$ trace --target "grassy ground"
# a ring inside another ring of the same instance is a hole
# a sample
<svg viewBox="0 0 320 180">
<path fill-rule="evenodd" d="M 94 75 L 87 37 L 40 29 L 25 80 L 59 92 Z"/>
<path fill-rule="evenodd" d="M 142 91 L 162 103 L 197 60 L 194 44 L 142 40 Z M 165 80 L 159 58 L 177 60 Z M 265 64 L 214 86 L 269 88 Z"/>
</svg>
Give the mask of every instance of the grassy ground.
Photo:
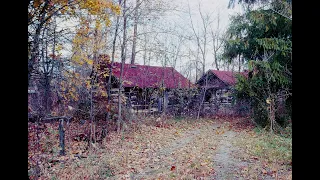
<svg viewBox="0 0 320 180">
<path fill-rule="evenodd" d="M 256 130 L 240 132 L 239 136 L 233 141 L 234 146 L 239 147 L 239 150 L 234 156 L 241 159 L 243 161 L 248 162 L 248 164 L 241 173 L 242 176 L 251 179 L 260 179 L 270 174 L 273 179 L 291 179 L 292 169 L 292 137 L 282 137 L 278 135 L 272 134 L 263 130 L 258 130 L 254 129 Z"/>
<path fill-rule="evenodd" d="M 255 129 L 251 126 L 244 124 L 245 120 L 237 119 L 202 119 L 198 120 L 176 119 L 166 120 L 166 123 L 159 126 L 159 122 L 154 119 L 150 119 L 137 124 L 128 131 L 119 135 L 113 132 L 109 134 L 104 142 L 100 145 L 94 145 L 87 151 L 85 147 L 87 143 L 83 142 L 71 143 L 67 148 L 67 155 L 62 157 L 59 156 L 56 149 L 58 141 L 53 141 L 51 145 L 46 137 L 42 139 L 43 143 L 47 144 L 47 150 L 41 153 L 41 161 L 40 168 L 41 174 L 40 179 L 219 179 L 222 173 L 231 175 L 226 179 L 291 179 L 291 167 L 292 145 L 290 137 L 282 137 L 260 130 Z M 31 174 L 34 169 L 30 168 L 29 173 Z M 78 158 L 74 155 L 81 156 L 85 158 Z M 223 162 L 234 162 L 233 164 Z M 233 173 L 229 173 L 232 169 Z"/>
</svg>

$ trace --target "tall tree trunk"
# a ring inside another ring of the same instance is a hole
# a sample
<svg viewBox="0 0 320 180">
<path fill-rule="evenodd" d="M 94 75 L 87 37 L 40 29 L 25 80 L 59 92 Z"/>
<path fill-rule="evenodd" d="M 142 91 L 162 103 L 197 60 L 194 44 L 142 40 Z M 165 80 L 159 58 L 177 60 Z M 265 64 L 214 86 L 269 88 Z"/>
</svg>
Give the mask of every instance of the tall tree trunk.
<svg viewBox="0 0 320 180">
<path fill-rule="evenodd" d="M 53 69 L 55 65 L 56 61 L 55 63 L 55 57 L 56 59 L 55 55 L 56 41 L 56 26 L 57 28 L 56 23 L 56 21 L 54 21 L 53 35 L 53 39 L 52 54 L 52 59 L 49 60 L 53 63 L 51 63 L 51 68 L 49 72 L 52 76 L 53 74 Z M 49 90 L 50 90 L 50 93 L 49 91 L 50 97 L 52 92 L 50 88 Z M 52 108 L 52 104 L 50 104 L 50 108 Z M 51 82 L 51 79 L 50 80 Z"/>
<path fill-rule="evenodd" d="M 114 36 L 112 44 L 112 48 L 111 65 L 109 71 L 108 81 L 107 92 L 107 102 L 108 106 L 110 106 L 111 94 L 111 89 L 112 83 L 111 85 L 112 73 L 112 67 L 114 62 L 115 54 L 115 50 L 117 37 L 118 33 L 119 25 L 119 18 L 121 17 L 117 16 L 116 20 L 116 24 Z M 107 121 L 110 117 L 110 112 L 107 112 L 107 116 L 106 119 Z M 119 0 L 119 5 L 121 5 L 121 0 Z"/>
<path fill-rule="evenodd" d="M 135 63 L 136 49 L 137 33 L 138 18 L 139 0 L 136 0 L 136 4 L 134 16 L 134 24 L 133 39 L 132 51 L 131 64 L 134 64 Z"/>
<path fill-rule="evenodd" d="M 151 57 L 151 51 L 149 51 L 148 56 L 148 60 L 147 65 L 149 65 L 150 67 Z"/>
<path fill-rule="evenodd" d="M 212 30 L 213 44 L 213 48 L 215 63 L 216 69 L 219 70 L 219 67 L 217 55 L 218 51 L 220 48 L 222 44 L 221 43 L 220 41 L 219 43 L 219 33 L 220 29 L 219 31 L 220 19 L 220 15 L 218 12 L 217 26 L 217 30 L 215 34 L 214 34 Z"/>
<path fill-rule="evenodd" d="M 124 20 L 123 25 L 123 43 L 121 49 L 121 66 L 119 82 L 120 83 L 119 87 L 118 102 L 118 115 L 117 128 L 117 132 L 120 133 L 120 124 L 122 120 L 121 113 L 121 102 L 122 92 L 121 94 L 122 84 L 123 69 L 124 67 L 125 61 L 126 55 L 125 57 L 126 40 L 126 23 L 127 19 L 126 12 L 126 0 L 124 0 L 123 11 Z"/>
<path fill-rule="evenodd" d="M 144 35 L 144 48 L 143 61 L 144 62 L 143 65 L 146 65 L 146 60 L 147 56 L 146 58 L 147 55 L 146 44 L 147 46 L 146 35 Z"/>
<path fill-rule="evenodd" d="M 41 114 L 45 116 L 48 114 L 48 101 L 50 88 L 49 79 L 49 69 L 48 64 L 49 66 L 47 51 L 48 42 L 46 38 L 42 38 L 41 59 L 41 63 L 43 72 L 41 75 L 41 80 L 43 81 L 40 81 L 43 89 L 44 90 L 44 94 L 42 102 L 42 107 L 45 108 L 41 110 Z M 42 32 L 42 37 L 45 37 L 45 33 L 49 31 L 46 29 L 45 28 Z M 39 44 L 40 46 L 40 41 Z M 47 35 L 48 37 L 48 34 Z"/>
<path fill-rule="evenodd" d="M 42 70 L 44 70 L 44 74 L 45 86 L 44 85 L 45 91 L 44 97 L 45 103 L 44 101 L 45 113 L 46 115 L 49 114 L 49 102 L 50 92 L 50 88 L 49 71 L 49 63 L 47 49 L 48 51 L 48 41 L 46 38 L 45 43 L 45 47 L 42 52 L 43 54 L 43 60 L 45 64 L 44 66 L 47 67 Z M 48 29 L 47 32 L 47 37 L 48 35 Z M 45 50 L 45 54 L 44 56 L 44 52 Z"/>
<path fill-rule="evenodd" d="M 205 73 L 205 68 L 206 58 L 205 60 L 206 53 L 205 55 L 206 51 L 205 53 L 206 42 L 206 38 L 205 37 L 204 48 L 202 55 L 203 57 L 202 72 L 202 75 L 206 74 Z"/>
<path fill-rule="evenodd" d="M 196 63 L 196 83 L 198 80 L 198 66 L 199 52 L 199 45 L 197 49 Z"/>
<path fill-rule="evenodd" d="M 205 82 L 205 86 L 203 90 L 203 96 L 200 103 L 197 116 L 197 119 L 199 119 L 200 115 L 201 108 L 202 108 L 205 97 L 207 86 L 207 81 L 209 74 L 207 74 Z"/>
<path fill-rule="evenodd" d="M 207 23 L 209 22 L 206 22 L 205 18 L 202 13 L 200 6 L 200 3 L 199 6 L 199 13 L 202 20 L 203 30 L 204 31 L 203 38 L 204 38 L 203 49 L 202 48 L 200 49 L 202 54 L 203 63 L 202 66 L 203 66 L 202 71 L 203 71 L 202 74 L 203 75 L 205 74 L 205 70 L 206 56 L 207 34 L 207 28 L 208 24 Z M 198 44 L 201 48 L 199 40 L 199 38 L 198 40 Z"/>
<path fill-rule="evenodd" d="M 90 95 L 90 134 L 88 142 L 89 146 L 91 145 L 90 143 L 93 138 L 93 91 L 92 93 L 93 89 L 93 84 L 91 84 Z"/>
<path fill-rule="evenodd" d="M 269 112 L 270 122 L 271 123 L 270 128 L 271 133 L 273 133 L 275 129 L 275 105 L 273 96 L 271 95 L 269 108 L 270 108 Z"/>
<path fill-rule="evenodd" d="M 219 70 L 218 62 L 217 57 L 217 53 L 218 52 L 214 51 L 215 65 L 217 70 Z"/>
<path fill-rule="evenodd" d="M 95 124 L 96 123 L 95 118 L 93 113 L 94 109 L 93 98 L 93 92 L 91 89 L 91 106 L 90 110 L 91 116 L 91 126 L 92 142 L 95 143 L 96 141 Z M 94 34 L 94 40 L 93 59 L 95 63 L 99 64 L 97 57 L 98 57 L 98 29 L 95 29 Z M 94 66 L 92 67 L 93 71 L 96 71 L 94 78 L 93 84 L 92 85 L 97 82 L 98 78 L 98 71 Z"/>
</svg>

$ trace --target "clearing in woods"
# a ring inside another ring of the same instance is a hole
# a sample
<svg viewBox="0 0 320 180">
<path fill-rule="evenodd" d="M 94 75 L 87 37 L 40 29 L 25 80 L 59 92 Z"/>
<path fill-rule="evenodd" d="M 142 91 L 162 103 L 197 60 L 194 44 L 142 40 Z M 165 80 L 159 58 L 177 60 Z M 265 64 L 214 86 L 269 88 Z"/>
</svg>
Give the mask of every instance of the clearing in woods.
<svg viewBox="0 0 320 180">
<path fill-rule="evenodd" d="M 45 168 L 43 175 L 39 178 L 45 179 L 54 177 L 58 179 L 84 179 L 88 178 L 101 179 L 215 179 L 219 180 L 234 179 L 291 179 L 291 143 L 290 139 L 269 134 L 265 132 L 257 132 L 250 126 L 242 124 L 246 120 L 240 119 L 227 120 L 223 119 L 214 119 L 210 120 L 203 119 L 199 120 L 167 120 L 167 127 L 158 127 L 152 124 L 146 125 L 137 125 L 135 130 L 121 135 L 111 133 L 102 147 L 95 147 L 90 153 L 82 152 L 86 158 L 73 158 L 71 151 L 68 159 L 64 156 L 63 163 L 49 164 L 50 167 Z"/>
</svg>

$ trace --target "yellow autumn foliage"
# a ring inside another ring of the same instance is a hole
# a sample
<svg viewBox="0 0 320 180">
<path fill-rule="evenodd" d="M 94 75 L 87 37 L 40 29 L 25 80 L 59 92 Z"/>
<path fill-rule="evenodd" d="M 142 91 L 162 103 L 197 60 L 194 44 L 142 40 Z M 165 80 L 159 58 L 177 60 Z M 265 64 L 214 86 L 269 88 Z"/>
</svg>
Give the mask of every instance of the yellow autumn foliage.
<svg viewBox="0 0 320 180">
<path fill-rule="evenodd" d="M 90 65 L 94 64 L 93 63 L 93 60 L 89 59 L 88 58 L 86 62 Z"/>
<path fill-rule="evenodd" d="M 74 38 L 72 40 L 72 51 L 73 55 L 67 68 L 63 70 L 62 74 L 63 78 L 59 83 L 60 89 L 59 96 L 63 97 L 63 103 L 67 104 L 71 101 L 76 101 L 79 99 L 80 87 L 91 90 L 93 86 L 100 86 L 97 84 L 90 84 L 92 83 L 87 73 L 80 73 L 83 67 L 92 66 L 96 63 L 93 55 L 106 47 L 106 41 L 102 41 L 101 39 L 105 38 L 103 32 L 104 28 L 110 26 L 112 22 L 110 19 L 111 14 L 120 15 L 121 10 L 120 6 L 110 0 L 53 0 L 49 1 L 39 0 L 32 0 L 28 8 L 28 25 L 35 25 L 39 21 L 39 17 L 44 17 L 47 23 L 56 18 L 58 14 L 63 14 L 63 20 L 69 20 L 74 17 L 79 23 L 76 30 Z M 63 50 L 64 44 L 56 44 L 55 49 L 56 54 Z M 102 96 L 106 96 L 106 92 L 102 92 Z M 103 73 L 104 77 L 109 73 Z"/>
</svg>

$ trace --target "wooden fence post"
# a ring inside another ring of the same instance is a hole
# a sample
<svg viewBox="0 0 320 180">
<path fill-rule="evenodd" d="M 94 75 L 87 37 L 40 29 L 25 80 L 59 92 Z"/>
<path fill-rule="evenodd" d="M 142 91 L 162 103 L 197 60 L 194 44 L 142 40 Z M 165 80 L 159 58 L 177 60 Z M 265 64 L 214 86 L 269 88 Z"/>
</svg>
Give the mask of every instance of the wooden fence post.
<svg viewBox="0 0 320 180">
<path fill-rule="evenodd" d="M 63 155 L 64 157 L 65 153 L 65 134 L 63 126 L 63 119 L 60 119 L 59 128 L 59 141 L 61 149 L 60 151 L 60 155 Z"/>
</svg>

